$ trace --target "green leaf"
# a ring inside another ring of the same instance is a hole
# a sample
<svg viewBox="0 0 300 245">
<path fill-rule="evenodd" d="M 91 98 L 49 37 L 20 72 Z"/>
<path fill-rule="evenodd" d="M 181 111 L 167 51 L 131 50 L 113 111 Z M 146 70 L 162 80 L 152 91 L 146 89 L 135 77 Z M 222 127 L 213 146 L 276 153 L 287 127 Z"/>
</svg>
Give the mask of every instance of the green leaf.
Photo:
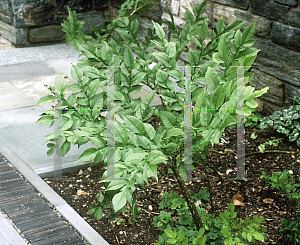
<svg viewBox="0 0 300 245">
<path fill-rule="evenodd" d="M 257 240 L 262 241 L 264 240 L 264 238 L 263 234 L 258 232 L 254 232 L 253 234 L 252 232 L 253 237 Z"/>
<path fill-rule="evenodd" d="M 225 97 L 224 86 L 220 86 L 214 91 L 213 96 L 213 104 L 215 105 L 215 109 L 217 109 L 221 107 L 223 105 Z"/>
<path fill-rule="evenodd" d="M 147 150 L 151 149 L 151 143 L 149 139 L 147 137 L 143 136 L 137 136 L 137 141 L 138 145 Z"/>
<path fill-rule="evenodd" d="M 69 120 L 63 125 L 61 129 L 62 131 L 67 130 L 71 128 L 73 124 L 73 120 L 69 119 L 71 120 Z"/>
<path fill-rule="evenodd" d="M 72 107 L 74 107 L 75 104 L 77 99 L 76 94 L 73 94 L 69 96 L 67 100 L 68 104 Z"/>
<path fill-rule="evenodd" d="M 83 72 L 79 67 L 72 65 L 71 71 L 71 75 L 74 80 L 80 83 L 82 79 L 83 73 Z"/>
<path fill-rule="evenodd" d="M 198 6 L 196 4 L 193 8 L 193 12 L 195 16 L 199 17 L 205 12 L 207 5 L 207 4 L 205 1 L 203 2 Z"/>
<path fill-rule="evenodd" d="M 139 23 L 138 24 L 138 19 L 136 19 L 132 21 L 131 24 L 131 29 L 132 33 L 136 33 L 138 29 Z"/>
<path fill-rule="evenodd" d="M 141 162 L 143 161 L 141 160 L 144 160 L 148 154 L 147 152 L 142 152 L 144 153 L 133 153 L 126 157 L 126 158 L 124 162 L 133 163 L 137 164 Z"/>
<path fill-rule="evenodd" d="M 174 79 L 179 80 L 184 80 L 184 76 L 183 73 L 178 70 L 171 70 L 167 71 L 167 74 L 171 75 Z"/>
<path fill-rule="evenodd" d="M 245 43 L 246 42 L 254 35 L 255 31 L 255 23 L 252 24 L 246 27 L 242 34 L 242 43 Z"/>
<path fill-rule="evenodd" d="M 144 110 L 149 107 L 153 99 L 156 92 L 157 91 L 153 90 L 142 100 L 141 104 L 141 108 Z"/>
<path fill-rule="evenodd" d="M 173 42 L 169 42 L 166 48 L 166 53 L 167 53 L 169 57 L 175 57 L 176 53 L 176 44 Z"/>
<path fill-rule="evenodd" d="M 133 68 L 134 62 L 134 56 L 130 48 L 126 46 L 125 45 L 124 56 L 124 60 L 125 66 L 129 68 Z"/>
<path fill-rule="evenodd" d="M 218 52 L 220 56 L 225 62 L 225 64 L 227 60 L 229 55 L 229 47 L 226 41 L 226 36 L 224 35 L 223 34 L 220 38 L 218 45 Z"/>
<path fill-rule="evenodd" d="M 82 66 L 82 70 L 85 77 L 86 76 L 93 79 L 96 79 L 100 77 L 100 73 L 99 70 L 93 67 L 87 66 L 83 67 Z M 84 86 L 84 83 L 83 84 Z"/>
<path fill-rule="evenodd" d="M 162 64 L 168 68 L 172 68 L 172 65 L 170 63 L 170 58 L 167 54 L 160 52 L 156 52 L 158 53 L 153 53 L 153 57 L 154 55 Z"/>
<path fill-rule="evenodd" d="M 175 136 L 183 135 L 185 133 L 179 128 L 169 128 L 167 131 L 166 135 L 164 136 L 167 138 L 169 138 Z"/>
<path fill-rule="evenodd" d="M 159 69 L 156 74 L 156 79 L 159 85 L 165 87 L 166 89 L 166 83 L 168 79 L 168 74 L 160 69 Z"/>
<path fill-rule="evenodd" d="M 81 161 L 93 161 L 95 157 L 99 151 L 99 149 L 95 148 L 89 148 L 87 149 L 81 154 L 79 158 L 76 162 Z"/>
<path fill-rule="evenodd" d="M 115 195 L 114 196 L 112 200 L 112 202 L 115 212 L 116 212 L 126 205 L 126 192 L 125 190 L 120 192 Z"/>
<path fill-rule="evenodd" d="M 244 21 L 236 21 L 230 24 L 225 28 L 224 32 L 229 32 L 230 30 L 234 30 L 241 29 L 243 27 Z"/>
<path fill-rule="evenodd" d="M 173 231 L 171 230 L 171 226 L 169 229 L 169 227 L 166 229 L 164 229 L 164 234 L 165 234 L 167 238 L 175 238 Z"/>
<path fill-rule="evenodd" d="M 106 142 L 103 138 L 97 137 L 89 137 L 90 140 L 92 144 L 98 147 L 102 147 L 106 146 Z"/>
<path fill-rule="evenodd" d="M 81 91 L 81 87 L 77 84 L 71 84 L 70 86 L 69 84 L 69 89 L 73 91 Z"/>
<path fill-rule="evenodd" d="M 249 70 L 251 65 L 252 65 L 256 58 L 256 54 L 255 56 L 246 56 L 243 63 L 244 67 L 248 67 Z"/>
<path fill-rule="evenodd" d="M 114 180 L 110 182 L 106 190 L 108 191 L 111 190 L 118 190 L 125 186 L 127 183 L 127 181 L 125 180 Z"/>
<path fill-rule="evenodd" d="M 242 34 L 240 30 L 237 30 L 235 34 L 234 41 L 237 47 L 239 47 L 242 43 Z"/>
<path fill-rule="evenodd" d="M 46 125 L 50 123 L 54 120 L 54 116 L 46 115 L 41 117 L 40 117 L 36 123 L 38 123 L 36 124 Z"/>
<path fill-rule="evenodd" d="M 90 44 L 81 44 L 79 47 L 81 52 L 88 58 L 93 59 L 99 60 L 98 59 L 98 58 L 95 54 L 95 48 Z M 72 77 L 74 78 L 73 75 Z M 77 81 L 76 78 L 75 80 Z"/>
<path fill-rule="evenodd" d="M 209 67 L 208 66 L 207 72 L 205 74 L 205 81 L 206 85 L 210 92 L 214 92 L 214 89 L 215 91 L 217 85 L 220 81 L 219 75 L 218 74 L 213 68 Z"/>
<path fill-rule="evenodd" d="M 251 108 L 256 108 L 258 106 L 257 102 L 256 102 L 252 100 L 253 101 L 246 101 L 246 105 L 247 105 Z"/>
<path fill-rule="evenodd" d="M 219 53 L 214 53 L 212 57 L 214 62 L 219 63 L 217 64 L 222 63 L 224 62 Z"/>
<path fill-rule="evenodd" d="M 176 237 L 180 240 L 178 241 L 183 241 L 184 237 L 184 231 L 182 230 L 181 229 L 178 233 L 178 237 Z"/>
<path fill-rule="evenodd" d="M 221 17 L 218 22 L 216 26 L 217 33 L 220 35 L 224 30 L 224 21 L 222 17 Z"/>
<path fill-rule="evenodd" d="M 133 116 L 124 116 L 124 120 L 125 124 L 132 132 L 140 134 L 146 136 L 146 133 L 144 125 L 142 121 L 137 118 Z"/>
<path fill-rule="evenodd" d="M 135 74 L 132 79 L 133 81 L 132 85 L 131 83 L 132 86 L 140 84 L 144 79 L 144 78 L 146 75 L 147 74 L 143 72 L 139 72 Z"/>
<path fill-rule="evenodd" d="M 199 53 L 191 49 L 190 49 L 188 53 L 188 60 L 190 65 L 193 66 L 198 66 L 199 62 L 199 57 L 200 59 Z"/>
<path fill-rule="evenodd" d="M 255 88 L 250 86 L 246 86 L 245 91 L 245 99 L 246 101 L 250 100 L 252 94 L 255 89 Z"/>
<path fill-rule="evenodd" d="M 176 244 L 177 240 L 173 238 L 172 239 L 168 239 L 167 242 L 169 244 Z"/>
<path fill-rule="evenodd" d="M 101 207 L 97 207 L 96 212 L 95 210 L 94 216 L 97 220 L 101 219 L 103 215 L 103 211 Z"/>
<path fill-rule="evenodd" d="M 67 153 L 70 149 L 71 143 L 67 141 L 66 140 L 63 144 L 62 149 L 62 156 L 66 155 Z"/>
<path fill-rule="evenodd" d="M 165 33 L 162 27 L 157 23 L 152 20 L 152 22 L 154 26 L 156 34 L 161 40 L 164 39 L 165 39 Z"/>
<path fill-rule="evenodd" d="M 266 87 L 258 91 L 253 92 L 251 96 L 250 95 L 250 99 L 252 99 L 256 97 L 259 97 L 264 94 L 268 91 L 269 87 Z"/>
<path fill-rule="evenodd" d="M 251 242 L 252 240 L 252 235 L 249 233 L 247 233 L 247 238 L 248 242 Z"/>
<path fill-rule="evenodd" d="M 201 110 L 200 117 L 201 124 L 204 126 L 208 126 L 211 120 L 212 115 L 210 111 L 206 109 L 202 109 L 204 110 Z"/>
<path fill-rule="evenodd" d="M 192 13 L 187 9 L 185 12 L 185 19 L 186 23 L 191 23 L 192 24 L 194 20 L 194 17 Z"/>
<path fill-rule="evenodd" d="M 159 111 L 159 115 L 162 122 L 165 127 L 168 128 L 176 126 L 177 121 L 176 118 L 171 112 L 167 111 Z"/>
<path fill-rule="evenodd" d="M 156 132 L 152 125 L 148 124 L 149 123 L 144 123 L 145 129 L 149 139 L 152 139 L 150 140 L 154 139 Z"/>
<path fill-rule="evenodd" d="M 54 96 L 52 94 L 48 94 L 46 95 L 41 97 L 37 103 L 36 105 L 42 105 L 48 103 L 54 102 Z"/>
</svg>

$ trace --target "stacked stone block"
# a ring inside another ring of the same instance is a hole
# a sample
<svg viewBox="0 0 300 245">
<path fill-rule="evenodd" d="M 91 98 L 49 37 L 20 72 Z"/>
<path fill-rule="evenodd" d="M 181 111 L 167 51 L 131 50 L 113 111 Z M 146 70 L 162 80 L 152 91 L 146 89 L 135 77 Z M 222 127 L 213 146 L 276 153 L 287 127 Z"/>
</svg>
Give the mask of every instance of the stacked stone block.
<svg viewBox="0 0 300 245">
<path fill-rule="evenodd" d="M 90 27 L 95 26 L 105 27 L 105 15 L 104 13 L 107 8 L 108 0 L 38 0 L 0 0 L 0 35 L 8 40 L 17 46 L 29 46 L 37 44 L 43 44 L 63 41 L 64 31 L 63 33 L 61 24 L 68 15 L 67 6 L 79 13 L 78 14 L 78 19 L 84 21 L 84 31 L 91 34 Z"/>
</svg>

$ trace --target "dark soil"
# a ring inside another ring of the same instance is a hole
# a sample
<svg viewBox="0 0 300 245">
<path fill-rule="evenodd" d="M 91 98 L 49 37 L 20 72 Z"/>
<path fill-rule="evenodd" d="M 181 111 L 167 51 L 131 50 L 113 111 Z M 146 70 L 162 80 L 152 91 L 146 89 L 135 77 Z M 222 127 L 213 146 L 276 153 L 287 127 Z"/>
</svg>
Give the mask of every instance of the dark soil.
<svg viewBox="0 0 300 245">
<path fill-rule="evenodd" d="M 292 170 L 295 180 L 299 184 L 299 172 L 300 161 L 295 155 L 274 153 L 268 154 L 259 154 L 246 157 L 246 174 L 247 182 L 233 180 L 236 176 L 236 163 L 235 159 L 236 145 L 236 130 L 227 129 L 223 135 L 231 142 L 218 145 L 211 148 L 208 160 L 222 175 L 225 183 L 221 184 L 215 172 L 209 169 L 207 176 L 212 186 L 214 207 L 216 215 L 227 209 L 233 196 L 238 193 L 244 198 L 243 202 L 246 206 L 236 206 L 238 217 L 243 218 L 254 215 L 263 216 L 265 220 L 263 226 L 267 227 L 267 240 L 258 244 L 296 244 L 283 237 L 279 230 L 282 226 L 281 218 L 285 218 L 290 222 L 300 215 L 300 210 L 296 208 L 296 204 L 292 202 L 290 210 L 287 206 L 287 198 L 282 192 L 272 189 L 268 190 L 261 177 L 261 170 L 269 175 L 277 171 Z M 112 245 L 123 244 L 153 244 L 158 241 L 159 231 L 152 225 L 153 217 L 159 214 L 157 203 L 161 202 L 160 197 L 165 191 L 180 191 L 174 177 L 165 178 L 159 174 L 159 181 L 150 180 L 149 185 L 137 191 L 138 199 L 138 205 L 141 209 L 137 223 L 133 224 L 129 223 L 129 216 L 124 212 L 118 215 L 118 220 L 109 215 L 109 210 L 105 210 L 105 215 L 101 220 L 97 220 L 92 216 L 88 215 L 88 205 L 96 202 L 96 195 L 104 189 L 100 181 L 103 171 L 100 167 L 93 166 L 75 173 L 63 175 L 69 180 L 44 180 L 64 199 L 105 239 Z M 299 151 L 295 143 L 288 142 L 288 138 L 272 129 L 261 130 L 249 127 L 245 133 L 245 145 L 246 153 L 257 152 L 260 144 L 275 139 L 284 138 L 278 147 L 266 145 L 266 150 Z M 193 177 L 201 177 L 202 180 L 188 181 L 188 188 L 195 192 L 208 187 L 202 167 L 194 163 Z M 249 137 L 254 131 L 258 137 L 254 140 Z M 207 210 L 211 212 L 211 206 L 207 202 Z"/>
</svg>

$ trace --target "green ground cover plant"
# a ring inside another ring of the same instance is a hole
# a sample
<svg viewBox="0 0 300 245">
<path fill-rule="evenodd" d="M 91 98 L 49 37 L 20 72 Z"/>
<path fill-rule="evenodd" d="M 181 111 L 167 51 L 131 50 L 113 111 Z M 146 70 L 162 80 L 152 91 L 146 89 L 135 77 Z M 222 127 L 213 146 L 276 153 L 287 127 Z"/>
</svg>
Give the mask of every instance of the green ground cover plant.
<svg viewBox="0 0 300 245">
<path fill-rule="evenodd" d="M 261 122 L 263 118 L 259 112 L 255 108 L 251 108 L 251 115 L 245 116 L 245 127 L 253 127 L 260 128 L 260 122 Z"/>
<path fill-rule="evenodd" d="M 284 217 L 282 220 L 283 226 L 280 230 L 280 232 L 284 233 L 285 236 L 290 240 L 295 242 L 299 244 L 300 242 L 300 217 L 297 217 L 294 221 L 288 222 L 287 221 Z"/>
<path fill-rule="evenodd" d="M 229 210 L 220 215 L 216 223 L 211 224 L 205 213 L 201 212 L 186 185 L 188 178 L 187 171 L 192 171 L 193 165 L 184 165 L 184 131 L 190 131 L 194 164 L 201 164 L 207 168 L 206 160 L 209 148 L 218 143 L 226 127 L 237 124 L 237 114 L 250 116 L 257 104 L 253 99 L 267 92 L 268 87 L 256 92 L 253 87 L 247 85 L 254 76 L 248 71 L 255 59 L 259 50 L 252 47 L 255 41 L 252 37 L 255 31 L 255 24 L 248 25 L 242 32 L 244 21 L 237 21 L 225 27 L 223 19 L 219 20 L 215 30 L 208 36 L 208 25 L 206 17 L 202 16 L 206 8 L 206 2 L 193 7 L 193 12 L 186 10 L 185 16 L 186 24 L 181 30 L 175 27 L 173 15 L 167 25 L 172 34 L 169 42 L 161 25 L 153 21 L 154 29 L 148 29 L 148 34 L 143 41 L 139 40 L 140 35 L 138 31 L 139 23 L 137 13 L 146 9 L 151 1 L 127 1 L 122 5 L 119 17 L 108 24 L 106 30 L 95 30 L 95 38 L 84 35 L 82 31 L 82 22 L 78 22 L 74 11 L 69 10 L 69 22 L 64 22 L 63 29 L 66 33 L 66 37 L 84 57 L 78 64 L 72 66 L 71 74 L 76 83 L 67 86 L 63 77 L 56 78 L 56 82 L 61 83 L 60 89 L 48 86 L 50 92 L 39 100 L 38 105 L 52 102 L 59 97 L 61 104 L 46 112 L 39 119 L 37 123 L 55 125 L 55 118 L 61 117 L 61 137 L 52 133 L 46 137 L 49 156 L 60 149 L 63 157 L 74 144 L 79 147 L 89 141 L 95 146 L 84 151 L 77 161 L 91 161 L 95 163 L 104 159 L 109 162 L 108 152 L 104 157 L 102 151 L 107 149 L 107 141 L 112 138 L 107 133 L 108 128 L 106 117 L 102 112 L 108 110 L 112 101 L 114 102 L 114 113 L 118 114 L 124 122 L 114 121 L 114 173 L 108 172 L 109 164 L 101 180 L 107 188 L 97 196 L 98 205 L 90 205 L 90 213 L 101 219 L 104 209 L 111 205 L 116 213 L 122 211 L 130 206 L 132 214 L 138 215 L 135 192 L 138 185 L 141 189 L 149 178 L 159 178 L 159 174 L 174 176 L 185 200 L 172 202 L 170 209 L 183 208 L 188 214 L 192 232 L 189 242 L 184 237 L 189 231 L 178 232 L 170 226 L 168 214 L 162 213 L 160 223 L 168 244 L 205 244 L 208 239 L 212 239 L 209 227 L 220 228 L 220 222 L 225 225 L 220 231 L 225 244 L 245 244 L 246 241 L 253 242 L 264 239 L 263 230 L 260 226 L 263 221 L 262 217 L 247 218 L 241 222 L 236 216 L 233 203 L 229 206 Z M 177 65 L 180 55 L 184 52 L 188 53 L 188 64 L 191 68 L 191 98 L 176 90 L 175 84 L 180 88 L 185 89 L 189 82 Z M 114 98 L 109 98 L 107 84 L 109 69 L 114 66 Z M 192 113 L 192 126 L 187 126 L 185 122 L 185 105 L 195 103 Z M 143 84 L 152 90 L 145 98 L 134 99 L 130 96 L 140 91 Z M 158 116 L 163 124 L 157 128 L 146 122 L 153 115 Z M 155 95 L 160 98 L 162 106 L 155 108 L 150 106 Z M 237 78 L 238 66 L 243 68 L 244 78 Z M 244 110 L 236 111 L 237 104 L 244 104 Z M 163 164 L 169 171 L 165 173 L 158 166 Z M 241 90 L 237 84 L 237 80 L 244 85 Z M 194 49 L 189 46 L 193 40 L 196 44 Z M 67 99 L 66 91 L 74 91 Z M 148 65 L 157 62 L 151 70 Z M 205 42 L 209 36 L 209 43 Z M 183 225 L 188 222 L 182 220 Z"/>
<path fill-rule="evenodd" d="M 292 173 L 286 170 L 282 172 L 276 172 L 269 176 L 263 171 L 261 176 L 264 181 L 268 184 L 268 191 L 271 185 L 275 189 L 279 190 L 283 190 L 288 199 L 287 206 L 289 211 L 294 200 L 295 207 L 299 209 L 298 200 L 300 197 L 300 184 L 296 183 Z M 300 217 L 297 217 L 296 219 L 288 223 L 286 219 L 282 218 L 283 225 L 279 231 L 283 233 L 289 240 L 299 243 L 300 241 Z"/>
<path fill-rule="evenodd" d="M 289 107 L 289 108 L 282 111 L 276 111 L 271 115 L 270 116 L 263 119 L 260 124 L 260 128 L 263 129 L 269 127 L 273 127 L 278 131 L 276 132 L 282 133 L 288 136 L 291 142 L 295 141 L 300 148 L 300 97 L 295 95 L 293 105 Z"/>
<path fill-rule="evenodd" d="M 300 199 L 300 184 L 295 183 L 295 182 L 294 178 L 292 174 L 286 170 L 282 171 L 284 172 L 276 172 L 269 176 L 263 171 L 262 172 L 262 177 L 263 179 L 268 185 L 274 187 L 272 188 L 283 190 L 285 194 L 289 197 L 296 199 Z"/>
</svg>

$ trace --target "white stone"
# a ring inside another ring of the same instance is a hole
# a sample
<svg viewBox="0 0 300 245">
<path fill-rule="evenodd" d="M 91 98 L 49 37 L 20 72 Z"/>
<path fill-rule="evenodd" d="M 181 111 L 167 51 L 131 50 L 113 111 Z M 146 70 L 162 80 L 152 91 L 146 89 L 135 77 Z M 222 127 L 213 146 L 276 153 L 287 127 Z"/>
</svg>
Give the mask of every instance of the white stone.
<svg viewBox="0 0 300 245">
<path fill-rule="evenodd" d="M 174 15 L 178 15 L 179 13 L 179 11 L 180 1 L 176 0 L 174 1 L 172 1 L 171 8 L 171 13 Z"/>
<path fill-rule="evenodd" d="M 177 27 L 182 28 L 183 28 L 186 23 L 184 20 L 176 16 L 174 16 L 174 22 Z M 165 13 L 163 13 L 162 18 L 163 21 L 171 21 L 171 16 L 170 18 L 169 14 Z"/>
</svg>

